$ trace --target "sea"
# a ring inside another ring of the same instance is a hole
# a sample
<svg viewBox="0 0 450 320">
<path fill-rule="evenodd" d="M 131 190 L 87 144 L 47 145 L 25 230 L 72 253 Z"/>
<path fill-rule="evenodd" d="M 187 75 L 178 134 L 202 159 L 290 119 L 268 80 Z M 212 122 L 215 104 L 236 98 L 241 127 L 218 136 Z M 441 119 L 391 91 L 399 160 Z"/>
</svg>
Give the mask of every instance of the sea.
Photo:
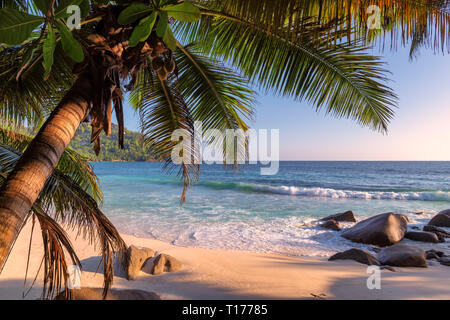
<svg viewBox="0 0 450 320">
<path fill-rule="evenodd" d="M 167 171 L 158 162 L 93 162 L 94 171 L 98 175 L 104 195 L 102 210 L 122 233 L 161 240 L 180 246 L 246 251 L 267 252 L 287 255 L 326 257 L 336 252 L 354 247 L 372 250 L 371 246 L 354 243 L 341 237 L 341 233 L 321 228 L 318 221 L 322 217 L 349 210 L 353 211 L 358 221 L 380 213 L 391 212 L 406 214 L 410 218 L 409 229 L 420 228 L 439 211 L 450 208 L 450 162 L 373 162 L 281 161 L 277 175 L 261 175 L 259 165 L 245 165 L 238 168 L 228 167 L 219 164 L 201 165 L 199 179 L 188 190 L 185 203 L 179 203 L 184 183 L 175 173 Z M 450 243 L 426 244 L 404 240 L 408 243 L 421 246 L 425 249 L 432 248 L 448 251 Z M 343 229 L 351 227 L 354 223 L 342 223 Z"/>
</svg>

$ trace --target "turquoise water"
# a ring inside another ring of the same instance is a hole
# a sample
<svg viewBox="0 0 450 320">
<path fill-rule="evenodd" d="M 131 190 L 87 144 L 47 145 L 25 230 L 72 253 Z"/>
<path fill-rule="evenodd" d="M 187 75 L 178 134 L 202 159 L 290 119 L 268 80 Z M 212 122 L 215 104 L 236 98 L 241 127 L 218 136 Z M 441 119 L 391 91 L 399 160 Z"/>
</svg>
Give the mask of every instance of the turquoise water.
<svg viewBox="0 0 450 320">
<path fill-rule="evenodd" d="M 177 177 L 168 175 L 161 168 L 160 163 L 94 163 L 94 170 L 100 179 L 104 196 L 103 211 L 116 225 L 121 232 L 143 237 L 151 237 L 183 246 L 188 246 L 270 252 L 297 255 L 314 255 L 325 256 L 340 249 L 358 246 L 340 237 L 338 232 L 330 232 L 317 227 L 315 222 L 319 217 L 352 209 L 358 219 L 389 211 L 407 214 L 412 220 L 411 226 L 424 224 L 437 212 L 450 207 L 450 162 L 281 162 L 278 174 L 273 176 L 261 176 L 258 165 L 248 165 L 237 170 L 227 169 L 220 165 L 202 165 L 199 181 L 189 190 L 186 203 L 181 206 L 179 200 L 183 185 Z M 416 211 L 425 213 L 417 216 Z"/>
</svg>

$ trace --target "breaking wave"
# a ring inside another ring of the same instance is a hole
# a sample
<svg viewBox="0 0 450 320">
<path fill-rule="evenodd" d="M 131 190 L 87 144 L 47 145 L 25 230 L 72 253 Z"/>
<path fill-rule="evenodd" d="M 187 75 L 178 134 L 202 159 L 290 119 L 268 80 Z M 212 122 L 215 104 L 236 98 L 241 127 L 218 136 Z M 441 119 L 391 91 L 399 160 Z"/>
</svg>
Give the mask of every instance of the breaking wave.
<svg viewBox="0 0 450 320">
<path fill-rule="evenodd" d="M 247 192 L 252 192 L 269 193 L 296 196 L 333 198 L 337 199 L 341 198 L 354 199 L 377 200 L 410 200 L 433 201 L 450 201 L 450 192 L 442 191 L 416 191 L 403 192 L 381 191 L 368 191 L 346 190 L 338 190 L 330 188 L 312 187 L 314 188 L 290 186 L 275 186 L 259 184 L 243 183 L 236 183 L 206 182 L 201 182 L 197 185 L 217 189 L 229 189 Z"/>
</svg>

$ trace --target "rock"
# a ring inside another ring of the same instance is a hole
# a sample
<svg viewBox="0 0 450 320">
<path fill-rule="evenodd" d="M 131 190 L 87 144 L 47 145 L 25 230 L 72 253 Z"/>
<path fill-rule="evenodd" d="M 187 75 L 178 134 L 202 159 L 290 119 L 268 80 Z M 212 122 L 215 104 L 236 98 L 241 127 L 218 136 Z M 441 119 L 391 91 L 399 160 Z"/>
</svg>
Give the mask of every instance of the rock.
<svg viewBox="0 0 450 320">
<path fill-rule="evenodd" d="M 402 216 L 392 213 L 383 213 L 359 222 L 355 225 L 347 230 L 343 231 L 342 236 L 352 241 L 361 243 L 377 245 L 382 247 L 394 244 L 402 240 L 407 230 L 407 222 Z"/>
<path fill-rule="evenodd" d="M 438 260 L 441 264 L 446 266 L 450 266 L 450 257 L 441 257 L 443 258 L 439 258 Z"/>
<path fill-rule="evenodd" d="M 339 221 L 356 222 L 356 220 L 352 211 L 351 212 L 350 210 L 345 212 L 336 214 L 320 219 L 322 221 L 332 220 Z"/>
<path fill-rule="evenodd" d="M 182 269 L 182 263 L 178 261 L 178 260 L 171 256 L 166 254 L 160 254 L 155 258 L 152 269 L 151 274 L 156 275 L 160 274 L 164 272 L 174 272 L 179 270 Z"/>
<path fill-rule="evenodd" d="M 340 224 L 334 220 L 328 220 L 326 221 L 319 226 L 321 227 L 337 231 L 340 231 L 341 229 Z"/>
<path fill-rule="evenodd" d="M 382 250 L 378 253 L 377 258 L 380 263 L 384 265 L 396 266 L 401 267 L 427 267 L 426 257 L 426 253 L 421 249 L 417 247 L 408 245 L 401 244 L 397 244 L 386 248 Z"/>
<path fill-rule="evenodd" d="M 354 248 L 346 251 L 337 253 L 332 256 L 328 259 L 329 261 L 340 260 L 354 260 L 360 263 L 368 265 L 380 265 L 380 264 L 375 257 L 371 254 L 363 250 Z"/>
<path fill-rule="evenodd" d="M 436 259 L 434 260 L 439 260 L 439 256 L 435 253 L 434 252 L 426 251 L 426 259 L 429 260 Z"/>
<path fill-rule="evenodd" d="M 444 238 L 450 238 L 450 233 L 445 230 L 438 227 L 436 227 L 432 225 L 426 225 L 423 227 L 423 231 L 431 232 L 435 233 L 438 237 L 440 236 Z"/>
<path fill-rule="evenodd" d="M 390 266 L 380 266 L 380 269 L 383 270 L 388 270 L 392 272 L 396 272 L 398 271 L 394 268 Z"/>
<path fill-rule="evenodd" d="M 134 280 L 137 276 L 142 267 L 146 261 L 148 259 L 153 257 L 155 253 L 154 250 L 147 248 L 140 248 L 132 245 L 128 248 L 127 253 L 129 261 L 128 265 L 126 269 L 127 275 L 127 280 Z"/>
<path fill-rule="evenodd" d="M 414 212 L 414 214 L 418 215 L 422 215 L 425 213 L 423 212 Z"/>
<path fill-rule="evenodd" d="M 432 254 L 436 255 L 438 257 L 443 257 L 445 256 L 444 252 L 435 250 L 433 249 L 429 249 L 431 250 L 427 250 L 426 253 L 429 254 L 429 253 Z"/>
<path fill-rule="evenodd" d="M 448 209 L 440 212 L 429 221 L 428 225 L 440 227 L 450 227 L 450 209 Z"/>
<path fill-rule="evenodd" d="M 381 248 L 373 246 L 371 246 L 371 250 L 375 252 L 376 253 L 377 253 L 382 250 Z"/>
<path fill-rule="evenodd" d="M 160 296 L 156 293 L 142 290 L 132 289 L 110 289 L 108 292 L 105 300 L 161 300 Z M 72 290 L 72 300 L 103 300 L 103 288 L 89 288 L 85 288 L 77 289 Z M 65 292 L 63 291 L 54 298 L 56 300 L 66 300 L 65 296 Z"/>
<path fill-rule="evenodd" d="M 449 216 L 450 216 L 450 209 L 445 209 L 447 210 L 443 210 L 438 213 L 443 214 Z"/>
<path fill-rule="evenodd" d="M 416 241 L 427 242 L 436 243 L 440 242 L 436 234 L 435 234 L 431 232 L 422 232 L 414 231 L 410 231 L 405 234 L 405 238 Z"/>
<path fill-rule="evenodd" d="M 418 230 L 419 230 L 421 229 L 417 226 L 412 226 L 411 229 Z"/>
</svg>

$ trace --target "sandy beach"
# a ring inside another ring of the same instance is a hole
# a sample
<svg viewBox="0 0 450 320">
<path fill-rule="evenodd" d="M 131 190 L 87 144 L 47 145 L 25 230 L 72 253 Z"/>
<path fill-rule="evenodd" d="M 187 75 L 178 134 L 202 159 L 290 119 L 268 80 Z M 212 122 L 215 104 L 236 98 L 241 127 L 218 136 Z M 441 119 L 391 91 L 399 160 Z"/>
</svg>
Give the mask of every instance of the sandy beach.
<svg viewBox="0 0 450 320">
<path fill-rule="evenodd" d="M 127 244 L 151 248 L 158 252 L 169 254 L 181 261 L 185 265 L 181 271 L 159 275 L 151 275 L 142 270 L 135 281 L 127 281 L 123 270 L 117 270 L 114 280 L 113 288 L 133 288 L 156 292 L 164 299 L 313 299 L 320 297 L 327 299 L 450 299 L 450 286 L 449 267 L 443 266 L 435 262 L 427 268 L 396 268 L 397 272 L 381 270 L 381 289 L 368 290 L 366 283 L 368 275 L 366 266 L 353 261 L 330 262 L 323 258 L 294 257 L 252 252 L 243 252 L 181 247 L 156 240 L 122 235 Z M 0 299 L 22 299 L 28 247 L 30 238 L 31 226 L 27 225 L 22 232 L 0 277 Z M 86 287 L 100 287 L 103 280 L 102 275 L 96 272 L 99 258 L 93 247 L 78 237 L 75 242 L 75 233 L 69 232 L 83 267 L 81 286 Z M 42 257 L 41 245 L 38 230 L 34 231 L 28 285 L 32 282 Z M 41 290 L 40 280 L 24 299 L 39 299 Z"/>
</svg>

